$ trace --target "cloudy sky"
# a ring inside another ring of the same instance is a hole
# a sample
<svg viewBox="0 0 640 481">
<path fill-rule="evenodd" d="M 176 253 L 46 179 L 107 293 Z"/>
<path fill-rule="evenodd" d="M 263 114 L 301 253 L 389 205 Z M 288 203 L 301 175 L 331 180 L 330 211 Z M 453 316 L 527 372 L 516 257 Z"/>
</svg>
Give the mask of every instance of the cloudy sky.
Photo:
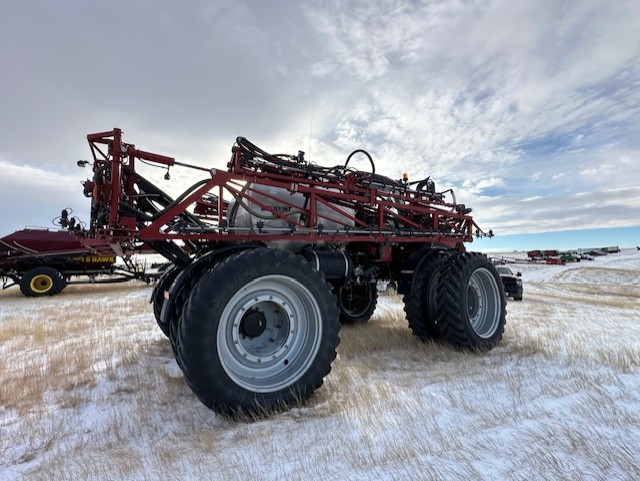
<svg viewBox="0 0 640 481">
<path fill-rule="evenodd" d="M 439 188 L 454 187 L 458 200 L 474 207 L 475 221 L 501 235 L 593 228 L 640 227 L 640 4 L 637 0 L 401 1 L 231 1 L 213 0 L 173 1 L 5 1 L 0 40 L 0 236 L 27 225 L 48 225 L 64 206 L 86 221 L 89 207 L 78 183 L 89 173 L 76 168 L 75 161 L 90 156 L 85 134 L 122 127 L 126 140 L 141 148 L 207 166 L 225 166 L 235 137 L 241 134 L 272 153 L 306 151 L 309 158 L 323 165 L 341 164 L 352 149 L 364 148 L 374 156 L 378 172 L 397 178 L 406 170 L 415 181 L 431 174 Z M 190 179 L 175 173 L 170 183 L 156 177 L 162 187 L 173 193 Z"/>
</svg>

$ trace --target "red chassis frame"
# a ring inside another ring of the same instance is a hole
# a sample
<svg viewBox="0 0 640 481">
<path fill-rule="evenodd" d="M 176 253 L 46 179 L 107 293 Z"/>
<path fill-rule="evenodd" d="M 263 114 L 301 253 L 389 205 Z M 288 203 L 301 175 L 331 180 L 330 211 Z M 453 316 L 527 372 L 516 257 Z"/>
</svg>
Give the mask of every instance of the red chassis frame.
<svg viewBox="0 0 640 481">
<path fill-rule="evenodd" d="M 134 242 L 166 241 L 255 242 L 293 240 L 311 244 L 319 242 L 336 243 L 370 243 L 389 246 L 401 243 L 420 243 L 463 249 L 463 243 L 472 241 L 475 227 L 477 236 L 492 235 L 482 232 L 462 204 L 444 202 L 444 195 L 414 190 L 398 181 L 346 169 L 339 175 L 334 170 L 318 167 L 320 174 L 310 176 L 313 166 L 291 156 L 263 156 L 254 157 L 238 145 L 234 145 L 227 171 L 214 168 L 208 169 L 178 162 L 173 158 L 136 149 L 134 145 L 122 143 L 122 131 L 116 128 L 111 131 L 87 135 L 94 160 L 94 172 L 107 168 L 110 176 L 102 182 L 85 181 L 85 193 L 92 196 L 93 202 L 108 207 L 108 215 L 99 223 L 93 208 L 89 237 L 82 242 L 99 251 L 101 247 L 123 252 L 133 249 Z M 195 185 L 174 201 L 168 202 L 153 215 L 137 214 L 141 196 L 139 185 L 147 181 L 134 171 L 137 159 L 168 167 L 181 166 L 208 172 L 208 178 Z M 230 197 L 257 205 L 267 214 L 279 217 L 287 223 L 287 228 L 263 230 L 259 224 L 250 228 L 228 226 L 227 212 L 229 204 L 225 199 L 225 193 Z M 256 198 L 256 192 L 246 184 L 256 184 L 303 194 L 307 200 L 303 208 L 260 191 L 259 197 L 277 201 L 282 206 L 303 212 L 304 222 L 294 223 L 281 209 L 275 209 Z M 336 213 L 336 217 L 318 212 L 320 204 Z M 329 230 L 324 227 L 323 220 L 340 227 Z M 193 221 L 188 225 L 178 222 L 181 216 Z M 100 145 L 108 146 L 105 153 Z"/>
</svg>

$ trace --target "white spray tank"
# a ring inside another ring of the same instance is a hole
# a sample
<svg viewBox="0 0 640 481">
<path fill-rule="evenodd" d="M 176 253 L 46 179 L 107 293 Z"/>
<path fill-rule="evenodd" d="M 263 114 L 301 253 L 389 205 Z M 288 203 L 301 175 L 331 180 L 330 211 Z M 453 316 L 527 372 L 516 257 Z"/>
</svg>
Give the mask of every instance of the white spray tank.
<svg viewBox="0 0 640 481">
<path fill-rule="evenodd" d="M 229 211 L 231 213 L 230 228 L 247 228 L 265 233 L 287 233 L 290 223 L 298 225 L 304 220 L 302 216 L 304 209 L 308 209 L 307 198 L 304 194 L 297 192 L 292 193 L 286 189 L 251 183 L 247 183 L 242 192 L 250 198 L 285 216 L 286 220 L 281 218 L 247 198 L 242 197 L 232 202 Z M 345 215 L 323 204 L 318 202 L 316 208 L 319 223 L 323 224 L 325 233 L 338 230 L 344 231 L 346 227 L 352 227 L 356 224 L 348 216 L 354 217 L 355 213 L 354 209 L 340 206 L 339 210 L 347 214 Z M 270 246 L 299 252 L 309 241 L 269 241 Z M 259 221 L 262 225 L 258 227 Z"/>
</svg>

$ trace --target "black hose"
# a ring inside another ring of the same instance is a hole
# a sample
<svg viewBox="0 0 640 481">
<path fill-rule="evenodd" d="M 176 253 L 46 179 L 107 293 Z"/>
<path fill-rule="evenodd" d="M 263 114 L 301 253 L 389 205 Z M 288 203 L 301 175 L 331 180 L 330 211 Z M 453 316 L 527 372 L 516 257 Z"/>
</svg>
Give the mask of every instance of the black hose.
<svg viewBox="0 0 640 481">
<path fill-rule="evenodd" d="M 371 177 L 372 179 L 375 174 L 375 165 L 373 160 L 370 154 L 366 151 L 362 149 L 356 149 L 348 156 L 343 168 L 347 168 L 348 165 L 350 160 L 354 155 L 358 153 L 362 153 L 367 157 L 370 162 L 372 168 Z"/>
</svg>

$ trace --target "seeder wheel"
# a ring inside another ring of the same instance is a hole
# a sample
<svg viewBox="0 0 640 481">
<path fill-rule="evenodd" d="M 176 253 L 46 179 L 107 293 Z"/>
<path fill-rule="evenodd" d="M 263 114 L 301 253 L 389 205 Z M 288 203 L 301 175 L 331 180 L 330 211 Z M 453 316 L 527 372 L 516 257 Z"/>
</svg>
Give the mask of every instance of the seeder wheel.
<svg viewBox="0 0 640 481">
<path fill-rule="evenodd" d="M 53 268 L 44 266 L 31 269 L 22 275 L 20 282 L 20 289 L 23 294 L 28 297 L 34 297 L 51 296 L 57 294 L 63 290 L 67 284 L 64 276 L 57 270 Z"/>
</svg>

